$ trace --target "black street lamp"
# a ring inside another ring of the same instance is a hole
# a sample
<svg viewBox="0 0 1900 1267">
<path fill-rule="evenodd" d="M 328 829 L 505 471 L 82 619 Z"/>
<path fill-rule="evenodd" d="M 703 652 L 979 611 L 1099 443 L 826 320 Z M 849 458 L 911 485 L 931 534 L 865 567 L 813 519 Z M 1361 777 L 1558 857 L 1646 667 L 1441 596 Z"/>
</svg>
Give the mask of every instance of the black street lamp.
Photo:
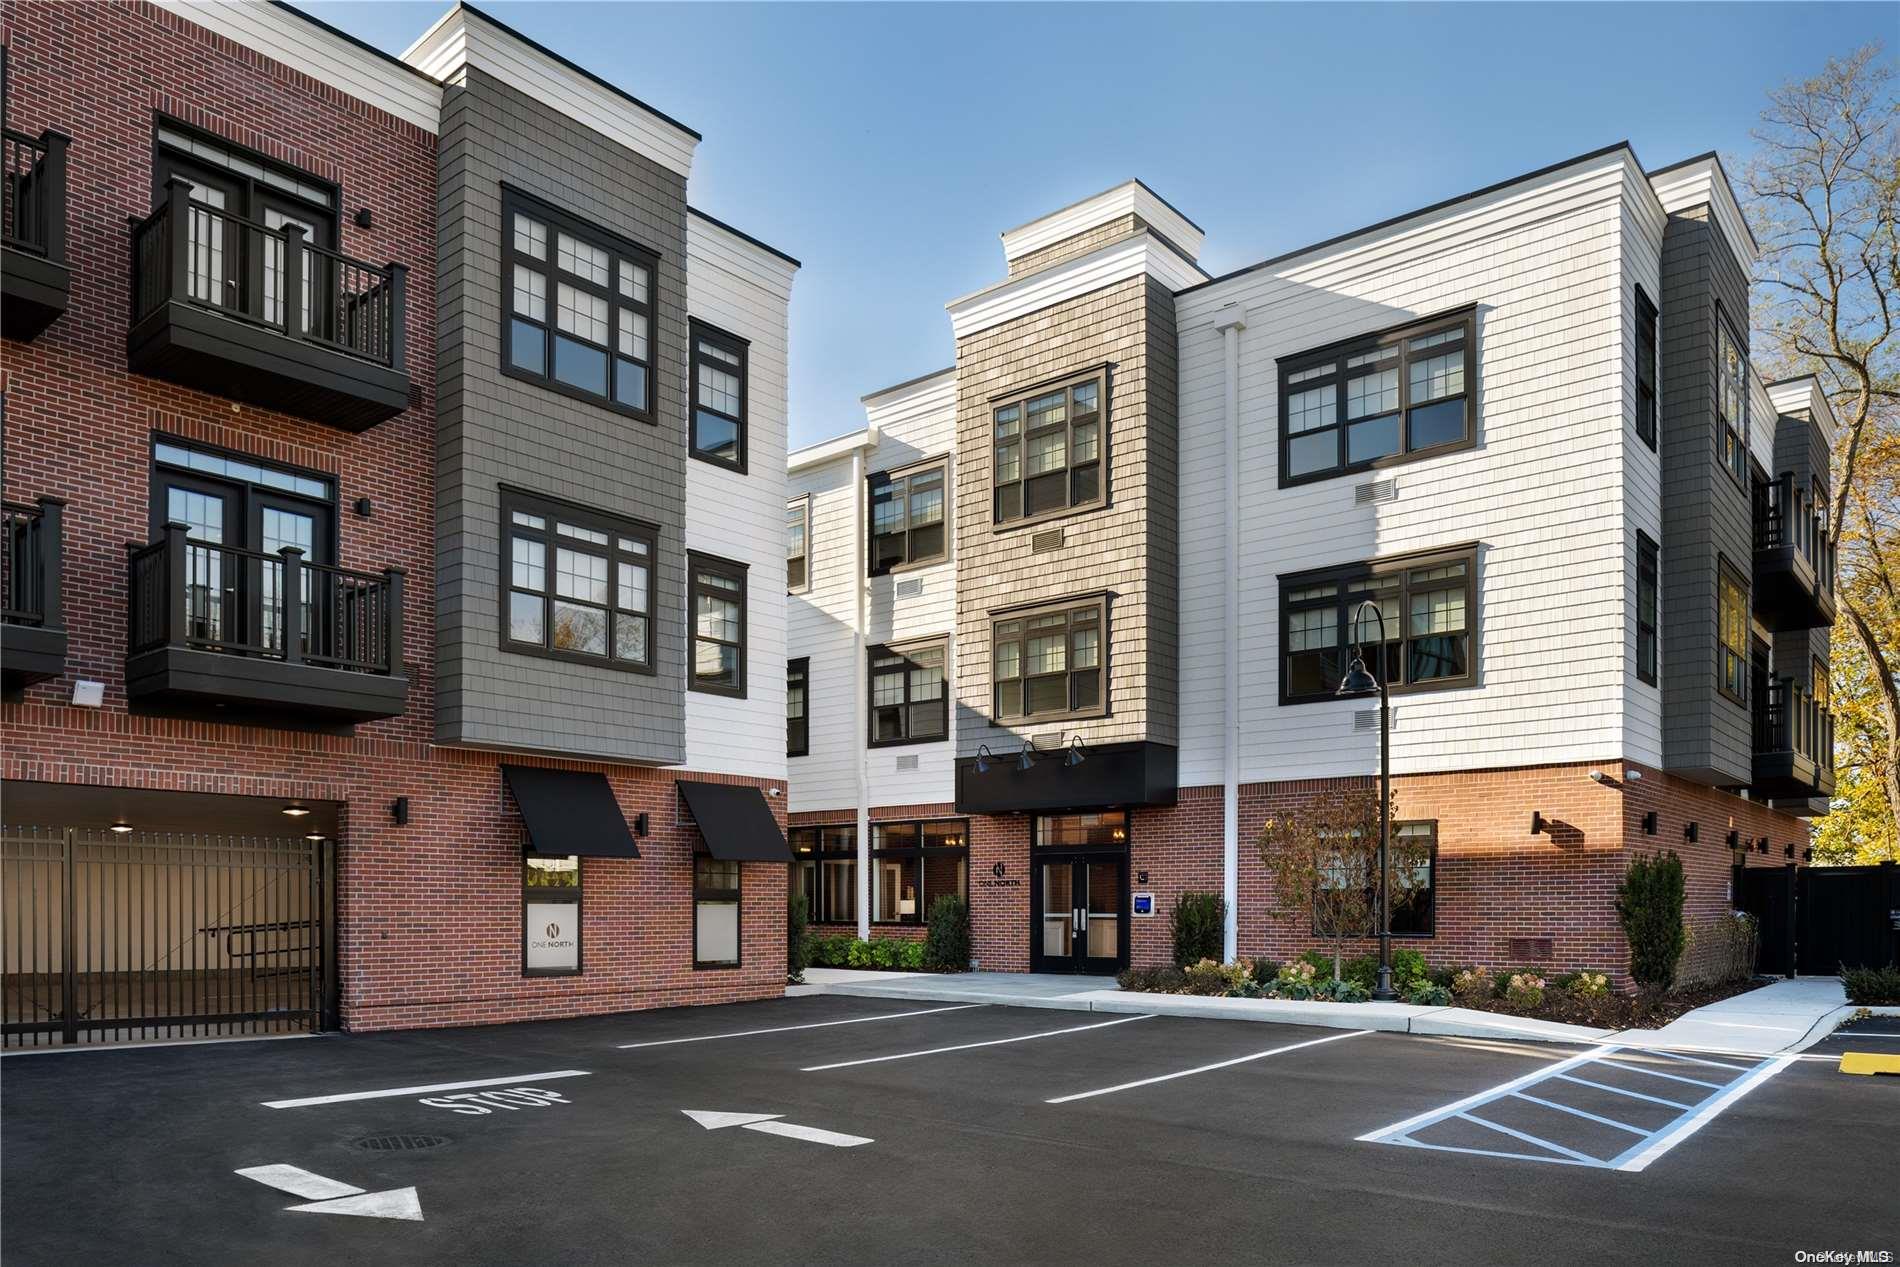
<svg viewBox="0 0 1900 1267">
<path fill-rule="evenodd" d="M 1366 666 L 1357 635 L 1365 611 L 1369 608 L 1378 621 L 1381 649 L 1386 643 L 1386 631 L 1382 608 L 1372 599 L 1363 600 L 1352 616 L 1353 654 L 1346 674 L 1335 694 L 1342 698 L 1363 697 L 1377 692 L 1379 700 L 1380 737 L 1380 832 L 1378 856 L 1378 901 L 1379 966 L 1373 998 L 1378 1001 L 1393 1001 L 1398 997 L 1392 986 L 1387 874 L 1390 826 L 1389 693 L 1386 681 L 1373 675 Z"/>
</svg>

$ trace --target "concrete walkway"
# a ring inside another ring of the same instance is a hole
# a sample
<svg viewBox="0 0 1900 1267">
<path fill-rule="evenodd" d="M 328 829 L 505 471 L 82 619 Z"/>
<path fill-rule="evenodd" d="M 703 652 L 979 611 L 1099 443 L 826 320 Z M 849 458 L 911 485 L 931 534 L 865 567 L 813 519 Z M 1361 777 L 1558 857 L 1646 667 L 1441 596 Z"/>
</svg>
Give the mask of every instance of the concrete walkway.
<svg viewBox="0 0 1900 1267">
<path fill-rule="evenodd" d="M 1694 1049 L 1758 1056 L 1800 1050 L 1820 1040 L 1851 1013 L 1838 978 L 1811 978 L 1783 981 L 1692 1011 L 1659 1029 L 1615 1031 L 1454 1007 L 1421 1007 L 1397 1003 L 1351 1004 L 1136 993 L 1117 990 L 1111 978 L 989 972 L 938 974 L 808 968 L 805 985 L 789 987 L 787 994 L 828 994 L 926 1001 L 984 1003 L 1066 1010 L 1187 1016 L 1445 1036 Z"/>
</svg>

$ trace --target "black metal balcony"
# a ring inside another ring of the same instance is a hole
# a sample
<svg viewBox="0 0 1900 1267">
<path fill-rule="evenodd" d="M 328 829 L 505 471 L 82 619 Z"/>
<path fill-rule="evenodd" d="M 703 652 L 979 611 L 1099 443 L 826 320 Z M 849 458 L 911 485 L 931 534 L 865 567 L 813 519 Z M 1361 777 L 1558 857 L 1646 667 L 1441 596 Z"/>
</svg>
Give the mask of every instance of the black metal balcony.
<svg viewBox="0 0 1900 1267">
<path fill-rule="evenodd" d="M 67 149 L 71 138 L 50 129 L 36 137 L 0 126 L 0 287 L 4 287 L 5 301 L 0 306 L 0 330 L 6 337 L 28 342 L 68 310 L 72 285 L 66 243 Z"/>
<path fill-rule="evenodd" d="M 149 217 L 131 222 L 131 324 L 127 340 L 128 366 L 136 372 L 357 433 L 403 411 L 409 398 L 404 329 L 406 268 L 400 264 L 373 265 L 309 243 L 297 223 L 276 228 L 191 201 L 191 182 L 176 178 L 167 183 L 164 201 Z"/>
<path fill-rule="evenodd" d="M 1829 541 L 1822 508 L 1798 488 L 1792 475 L 1787 473 L 1756 488 L 1754 502 L 1754 608 L 1757 616 L 1771 631 L 1782 632 L 1832 626 L 1835 620 L 1834 549 Z"/>
<path fill-rule="evenodd" d="M 1832 795 L 1835 785 L 1833 766 L 1834 721 L 1813 694 L 1789 677 L 1772 678 L 1763 697 L 1757 700 L 1753 725 L 1753 777 L 1750 789 L 1759 800 L 1801 800 Z"/>
<path fill-rule="evenodd" d="M 184 524 L 167 524 L 157 544 L 128 546 L 128 619 L 127 694 L 134 706 L 201 715 L 212 713 L 265 722 L 281 717 L 322 725 L 347 724 L 401 715 L 409 682 L 402 669 L 403 573 L 398 568 L 370 575 L 306 561 L 294 546 L 271 554 L 189 539 Z"/>
<path fill-rule="evenodd" d="M 60 676 L 64 670 L 68 644 L 62 609 L 63 500 L 42 497 L 34 506 L 6 503 L 0 513 L 0 672 L 0 689 L 12 696 L 31 684 Z"/>
</svg>

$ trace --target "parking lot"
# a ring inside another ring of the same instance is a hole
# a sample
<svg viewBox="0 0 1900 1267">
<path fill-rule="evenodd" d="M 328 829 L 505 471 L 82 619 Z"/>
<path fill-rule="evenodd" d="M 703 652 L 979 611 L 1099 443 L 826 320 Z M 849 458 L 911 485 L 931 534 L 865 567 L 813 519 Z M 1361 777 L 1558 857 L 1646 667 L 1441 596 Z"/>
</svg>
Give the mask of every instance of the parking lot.
<svg viewBox="0 0 1900 1267">
<path fill-rule="evenodd" d="M 1193 1019 L 814 997 L 502 1027 L 7 1057 L 1 1066 L 6 1216 L 0 1247 L 8 1264 L 304 1261 L 593 1262 L 1509 1261 L 1791 1261 L 1797 1249 L 1899 1250 L 1900 1079 L 1841 1076 L 1833 1066 L 1839 1037 L 1797 1060 L 1572 1048 Z"/>
</svg>

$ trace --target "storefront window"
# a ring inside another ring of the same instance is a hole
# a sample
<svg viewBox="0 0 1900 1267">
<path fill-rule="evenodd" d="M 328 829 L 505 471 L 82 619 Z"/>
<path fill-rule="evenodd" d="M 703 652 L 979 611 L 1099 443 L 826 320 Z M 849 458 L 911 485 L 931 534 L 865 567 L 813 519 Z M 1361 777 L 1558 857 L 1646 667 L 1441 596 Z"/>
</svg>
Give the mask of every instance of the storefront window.
<svg viewBox="0 0 1900 1267">
<path fill-rule="evenodd" d="M 1033 840 L 1038 847 L 1055 847 L 1121 846 L 1128 842 L 1128 814 L 1124 811 L 1036 817 Z"/>
<path fill-rule="evenodd" d="M 695 967 L 737 966 L 740 962 L 740 863 L 698 854 L 694 861 L 694 911 Z"/>
<path fill-rule="evenodd" d="M 575 974 L 581 972 L 581 871 L 579 858 L 526 854 L 523 861 L 523 973 L 530 976 Z"/>
<path fill-rule="evenodd" d="M 819 827 L 794 827 L 787 832 L 795 859 L 791 880 L 793 893 L 807 897 L 807 918 L 814 923 L 855 923 L 857 917 L 856 898 L 856 834 L 854 825 L 832 825 Z"/>
<path fill-rule="evenodd" d="M 965 819 L 876 823 L 871 830 L 870 914 L 873 924 L 922 924 L 928 921 L 930 904 L 942 895 L 967 896 L 968 856 L 968 825 Z M 807 897 L 809 918 L 815 923 L 855 923 L 857 866 L 855 827 L 848 825 L 792 828 L 788 834 L 794 854 L 793 893 Z"/>
</svg>

